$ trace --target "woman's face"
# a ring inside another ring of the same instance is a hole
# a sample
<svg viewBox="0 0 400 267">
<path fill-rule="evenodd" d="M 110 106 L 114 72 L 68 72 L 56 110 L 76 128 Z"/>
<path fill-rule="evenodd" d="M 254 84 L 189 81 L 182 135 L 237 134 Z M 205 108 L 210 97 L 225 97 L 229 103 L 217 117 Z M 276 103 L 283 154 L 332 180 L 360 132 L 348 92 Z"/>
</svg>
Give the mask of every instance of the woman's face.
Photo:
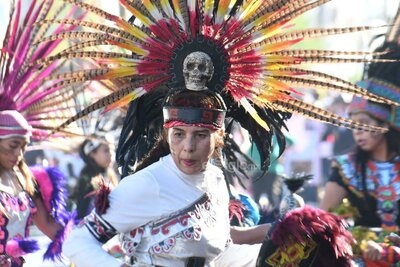
<svg viewBox="0 0 400 267">
<path fill-rule="evenodd" d="M 373 152 L 380 148 L 381 146 L 386 144 L 386 139 L 383 133 L 375 132 L 375 133 L 359 130 L 353 130 L 353 136 L 356 143 L 362 150 L 369 152 Z M 377 120 L 372 117 L 366 113 L 357 113 L 351 115 L 351 119 L 361 123 L 376 126 L 380 126 Z"/>
<path fill-rule="evenodd" d="M 109 146 L 106 144 L 101 144 L 96 150 L 90 153 L 90 155 L 94 160 L 98 166 L 105 169 L 108 168 L 111 162 L 111 154 Z"/>
<path fill-rule="evenodd" d="M 206 128 L 194 126 L 178 126 L 168 129 L 168 142 L 172 157 L 178 169 L 187 174 L 193 174 L 198 173 L 204 170 L 215 149 L 219 131 L 213 131 Z"/>
<path fill-rule="evenodd" d="M 23 158 L 24 153 L 27 145 L 27 143 L 25 139 L 21 137 L 11 137 L 4 139 L 0 139 L 0 168 L 4 170 L 9 170 L 13 169 L 13 167 L 19 164 L 19 163 Z"/>
</svg>

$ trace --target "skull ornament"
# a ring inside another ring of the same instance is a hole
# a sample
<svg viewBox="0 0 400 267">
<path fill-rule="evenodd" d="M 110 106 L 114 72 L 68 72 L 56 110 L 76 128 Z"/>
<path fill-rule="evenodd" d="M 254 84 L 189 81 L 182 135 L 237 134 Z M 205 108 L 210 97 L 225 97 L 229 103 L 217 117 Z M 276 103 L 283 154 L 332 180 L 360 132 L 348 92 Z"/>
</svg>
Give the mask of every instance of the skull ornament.
<svg viewBox="0 0 400 267">
<path fill-rule="evenodd" d="M 183 75 L 185 80 L 185 84 L 187 89 L 196 91 L 207 90 L 206 84 L 212 77 L 214 71 L 214 67 L 211 60 L 210 56 L 205 53 L 201 52 L 193 52 L 188 55 L 185 59 L 183 63 Z"/>
</svg>

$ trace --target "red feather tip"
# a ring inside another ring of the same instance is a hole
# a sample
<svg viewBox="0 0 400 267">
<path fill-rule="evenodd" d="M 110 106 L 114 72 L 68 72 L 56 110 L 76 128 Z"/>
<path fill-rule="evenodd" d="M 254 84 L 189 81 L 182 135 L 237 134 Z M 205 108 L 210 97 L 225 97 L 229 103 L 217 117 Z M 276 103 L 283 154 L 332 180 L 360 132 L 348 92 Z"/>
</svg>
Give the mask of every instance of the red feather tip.
<svg viewBox="0 0 400 267">
<path fill-rule="evenodd" d="M 111 191 L 110 187 L 106 185 L 103 183 L 101 183 L 100 187 L 96 192 L 94 206 L 95 204 L 96 213 L 100 215 L 104 214 L 109 207 L 110 205 L 108 197 Z"/>
<path fill-rule="evenodd" d="M 246 208 L 242 203 L 242 202 L 236 199 L 232 199 L 229 203 L 229 220 L 232 220 L 235 216 L 239 222 L 243 222 L 244 221 L 244 217 L 243 210 L 247 209 Z"/>
<path fill-rule="evenodd" d="M 344 255 L 352 255 L 351 243 L 354 243 L 354 239 L 351 234 L 347 229 L 347 223 L 340 217 L 316 208 L 306 206 L 304 207 L 295 209 L 288 213 L 286 215 L 282 221 L 276 226 L 271 238 L 274 244 L 284 249 L 290 247 L 295 242 L 304 243 L 309 238 L 321 240 L 327 240 L 337 257 Z"/>
</svg>

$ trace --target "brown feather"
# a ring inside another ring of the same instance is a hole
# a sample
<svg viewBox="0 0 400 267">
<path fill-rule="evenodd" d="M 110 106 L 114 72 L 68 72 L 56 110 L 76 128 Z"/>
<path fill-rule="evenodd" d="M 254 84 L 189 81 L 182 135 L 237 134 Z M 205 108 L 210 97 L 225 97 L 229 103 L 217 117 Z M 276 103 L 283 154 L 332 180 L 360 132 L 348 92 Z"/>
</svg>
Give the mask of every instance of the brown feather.
<svg viewBox="0 0 400 267">
<path fill-rule="evenodd" d="M 83 51 L 79 52 L 70 52 L 68 53 L 62 52 L 54 56 L 46 57 L 48 58 L 41 59 L 31 64 L 34 65 L 42 65 L 46 66 L 52 63 L 56 60 L 61 59 L 91 59 L 95 58 L 102 59 L 118 58 L 137 59 L 141 58 L 140 57 L 136 55 L 130 54 L 113 52 L 91 51 Z"/>
<path fill-rule="evenodd" d="M 103 18 L 108 19 L 115 17 L 115 16 L 92 5 L 78 1 L 79 0 L 61 0 L 63 1 L 72 4 L 85 10 L 95 14 Z"/>
<path fill-rule="evenodd" d="M 311 38 L 315 38 L 333 35 L 339 35 L 349 33 L 361 32 L 381 28 L 387 26 L 359 26 L 357 27 L 331 28 L 327 29 L 317 28 L 303 30 L 293 31 L 291 32 L 273 36 L 264 40 L 261 42 L 257 43 L 257 47 L 266 44 L 274 44 L 274 43 L 307 38 L 307 39 Z"/>
<path fill-rule="evenodd" d="M 47 19 L 49 20 L 45 20 L 35 23 L 38 25 L 49 24 L 47 25 L 56 24 L 66 24 L 83 27 L 91 28 L 109 34 L 113 35 L 120 38 L 129 40 L 137 42 L 144 44 L 142 41 L 125 31 L 102 24 L 87 21 L 70 19 L 63 19 L 59 20 L 55 19 Z"/>
<path fill-rule="evenodd" d="M 69 53 L 79 51 L 85 49 L 83 48 L 92 47 L 103 45 L 105 45 L 104 42 L 105 39 L 101 39 L 103 40 L 92 40 L 76 44 L 77 45 L 73 45 L 67 48 L 58 54 L 67 53 Z M 109 45 L 108 43 L 107 45 Z"/>
<path fill-rule="evenodd" d="M 116 91 L 100 99 L 94 103 L 90 105 L 83 110 L 79 112 L 56 128 L 55 132 L 56 132 L 64 128 L 71 123 L 75 121 L 88 115 L 89 113 L 107 106 L 119 100 L 137 88 L 143 85 L 155 80 L 154 76 L 153 78 L 148 78 L 141 80 L 137 80 L 133 82 L 127 86 Z"/>
<path fill-rule="evenodd" d="M 342 126 L 354 130 L 362 130 L 370 132 L 387 132 L 388 129 L 380 127 L 364 124 L 348 119 L 344 118 L 326 110 L 319 108 L 309 104 L 297 99 L 292 98 L 284 102 L 279 100 L 272 103 L 273 107 L 274 105 L 276 109 L 282 109 L 289 112 L 297 113 L 308 118 L 324 122 L 329 123 L 336 126 Z"/>
<path fill-rule="evenodd" d="M 150 20 L 151 20 L 152 16 L 145 6 L 143 5 L 142 1 L 138 1 L 126 0 L 127 3 L 132 7 L 138 10 L 139 12 Z M 153 22 L 154 24 L 154 21 Z"/>
<path fill-rule="evenodd" d="M 269 53 L 269 55 L 277 55 L 287 57 L 303 57 L 316 56 L 320 57 L 335 56 L 341 55 L 342 56 L 352 56 L 356 57 L 377 56 L 385 54 L 384 52 L 374 52 L 350 51 L 346 51 L 324 50 L 300 50 L 294 49 L 296 50 L 288 50 L 280 51 Z"/>
<path fill-rule="evenodd" d="M 271 21 L 267 21 L 263 26 L 262 24 L 262 28 L 267 28 L 278 23 L 280 23 L 286 20 L 290 20 L 306 12 L 324 4 L 331 1 L 332 0 L 319 0 L 305 5 L 303 4 L 296 3 L 296 2 L 284 9 L 275 16 Z"/>
<path fill-rule="evenodd" d="M 179 0 L 178 3 L 178 8 L 180 9 L 184 22 L 188 35 L 192 34 L 191 33 L 189 20 L 189 16 L 187 2 L 186 0 Z"/>
<path fill-rule="evenodd" d="M 273 77 L 285 83 L 303 88 L 309 88 L 329 90 L 334 90 L 343 93 L 348 93 L 362 97 L 366 99 L 378 102 L 390 104 L 395 103 L 395 102 L 368 92 L 367 90 L 352 84 L 348 85 L 341 86 L 330 82 L 324 79 L 326 81 L 318 81 L 310 79 L 300 77 L 278 76 Z M 327 75 L 326 78 L 329 79 L 332 77 Z M 321 76 L 322 79 L 325 76 Z M 395 104 L 398 105 L 400 104 Z"/>
<path fill-rule="evenodd" d="M 66 32 L 58 34 L 57 34 L 40 39 L 38 42 L 33 44 L 33 45 L 37 45 L 44 42 L 53 41 L 62 39 L 64 40 L 69 39 L 88 40 L 104 40 L 102 44 L 104 45 L 108 45 L 110 44 L 106 42 L 106 40 L 110 40 L 116 42 L 124 42 L 124 39 L 109 35 L 105 33 L 82 32 L 81 32 Z"/>
</svg>

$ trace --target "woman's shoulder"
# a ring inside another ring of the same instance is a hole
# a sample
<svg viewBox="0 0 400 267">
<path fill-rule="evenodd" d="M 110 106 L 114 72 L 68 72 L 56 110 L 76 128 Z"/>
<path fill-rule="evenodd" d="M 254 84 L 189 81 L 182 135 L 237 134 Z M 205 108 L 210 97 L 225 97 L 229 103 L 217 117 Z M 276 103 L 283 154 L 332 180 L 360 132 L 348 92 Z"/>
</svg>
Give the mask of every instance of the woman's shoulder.
<svg viewBox="0 0 400 267">
<path fill-rule="evenodd" d="M 158 185 L 158 178 L 160 173 L 164 173 L 163 169 L 162 164 L 158 161 L 145 168 L 125 177 L 120 181 L 119 185 L 122 186 L 131 186 L 136 188 L 141 187 L 147 188 L 149 187 L 153 187 L 153 188 Z"/>
<path fill-rule="evenodd" d="M 219 178 L 224 178 L 224 175 L 222 169 L 218 166 L 214 164 L 209 164 L 208 168 L 207 166 L 207 171 L 214 174 L 215 175 Z"/>
<path fill-rule="evenodd" d="M 355 162 L 355 158 L 354 153 L 348 153 L 346 154 L 338 155 L 333 157 L 332 160 L 332 167 L 340 167 L 348 164 L 352 164 Z"/>
<path fill-rule="evenodd" d="M 152 173 L 145 169 L 142 170 L 128 176 L 124 177 L 120 182 L 112 191 L 110 195 L 112 198 L 116 198 L 120 199 L 124 201 L 128 199 L 132 200 L 133 199 L 137 200 L 147 198 L 149 197 L 154 198 L 159 195 L 160 188 L 159 184 Z"/>
</svg>

